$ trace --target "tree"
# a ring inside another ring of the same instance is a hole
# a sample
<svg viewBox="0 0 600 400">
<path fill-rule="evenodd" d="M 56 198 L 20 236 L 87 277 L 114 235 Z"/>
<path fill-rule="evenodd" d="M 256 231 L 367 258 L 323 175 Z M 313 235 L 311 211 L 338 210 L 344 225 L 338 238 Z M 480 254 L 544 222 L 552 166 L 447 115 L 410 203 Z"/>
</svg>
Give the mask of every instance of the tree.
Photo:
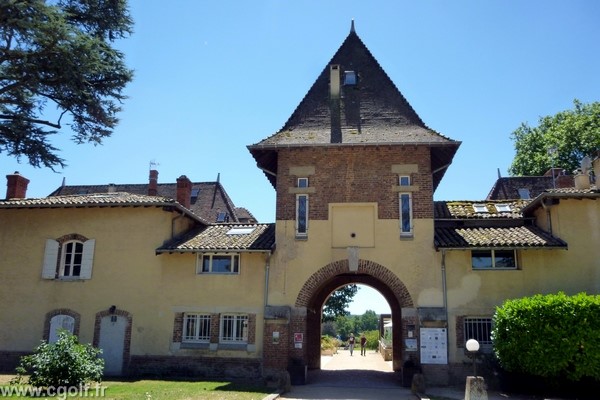
<svg viewBox="0 0 600 400">
<path fill-rule="evenodd" d="M 327 300 L 323 308 L 323 316 L 322 321 L 332 321 L 338 316 L 345 316 L 350 314 L 346 309 L 359 289 L 356 284 L 351 284 L 334 291 Z"/>
<path fill-rule="evenodd" d="M 126 97 L 123 93 L 124 86 L 133 79 L 133 71 L 126 68 L 123 53 L 110 46 L 113 42 L 132 33 L 132 22 L 127 7 L 127 0 L 1 0 L 0 5 L 0 151 L 18 159 L 27 157 L 30 165 L 37 167 L 43 166 L 53 169 L 57 166 L 65 167 L 65 160 L 57 155 L 58 150 L 48 139 L 65 125 L 70 125 L 74 141 L 79 144 L 86 142 L 101 144 L 103 139 L 110 136 L 118 121 L 117 115 L 121 110 L 120 104 Z"/>
<path fill-rule="evenodd" d="M 25 374 L 29 376 L 27 383 L 33 386 L 56 389 L 60 387 L 76 387 L 92 381 L 99 382 L 102 377 L 104 366 L 104 360 L 100 358 L 101 350 L 95 348 L 89 344 L 79 344 L 76 336 L 65 330 L 61 330 L 58 334 L 58 340 L 54 343 L 42 342 L 31 355 L 23 356 L 19 367 L 17 367 L 18 377 L 13 383 L 19 383 Z"/>
<path fill-rule="evenodd" d="M 569 173 L 579 168 L 582 158 L 586 156 L 593 157 L 600 148 L 600 102 L 584 104 L 574 99 L 574 109 L 563 111 L 551 116 L 540 117 L 538 127 L 531 127 L 525 122 L 511 134 L 511 138 L 515 143 L 516 154 L 509 169 L 509 173 L 514 176 L 541 176 L 552 167 L 564 169 Z M 556 151 L 548 151 L 552 149 Z"/>
</svg>

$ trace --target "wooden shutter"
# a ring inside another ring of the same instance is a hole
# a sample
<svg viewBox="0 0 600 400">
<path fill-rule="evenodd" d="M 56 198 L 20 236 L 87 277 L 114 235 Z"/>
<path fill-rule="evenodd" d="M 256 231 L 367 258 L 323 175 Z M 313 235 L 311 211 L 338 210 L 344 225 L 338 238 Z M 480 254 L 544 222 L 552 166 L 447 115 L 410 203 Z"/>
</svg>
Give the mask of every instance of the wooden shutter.
<svg viewBox="0 0 600 400">
<path fill-rule="evenodd" d="M 83 249 L 82 262 L 80 274 L 80 279 L 91 279 L 94 252 L 95 244 L 95 239 L 91 239 L 83 242 Z"/>
<path fill-rule="evenodd" d="M 58 242 L 52 239 L 47 239 L 46 241 L 44 257 L 43 263 L 42 276 L 43 279 L 55 279 L 56 277 L 58 260 L 59 244 Z"/>
</svg>

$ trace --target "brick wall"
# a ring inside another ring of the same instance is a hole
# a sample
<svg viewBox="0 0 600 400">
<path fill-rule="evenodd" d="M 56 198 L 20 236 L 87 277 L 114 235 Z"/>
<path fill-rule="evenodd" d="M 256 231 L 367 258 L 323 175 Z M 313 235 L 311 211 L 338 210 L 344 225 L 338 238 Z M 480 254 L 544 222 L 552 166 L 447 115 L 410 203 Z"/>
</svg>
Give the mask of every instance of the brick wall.
<svg viewBox="0 0 600 400">
<path fill-rule="evenodd" d="M 433 218 L 433 186 L 430 168 L 430 149 L 426 146 L 340 146 L 338 147 L 326 147 L 283 149 L 279 151 L 278 160 L 277 201 L 276 219 L 281 220 L 294 220 L 296 196 L 290 189 L 296 187 L 297 176 L 290 174 L 290 168 L 310 166 L 314 167 L 314 174 L 309 176 L 309 203 L 309 220 L 328 220 L 328 203 L 377 202 L 379 219 L 399 219 L 398 192 L 391 188 L 398 185 L 398 173 L 392 172 L 392 166 L 410 164 L 417 165 L 418 172 L 410 174 L 412 183 L 420 189 L 413 193 L 413 218 Z"/>
</svg>

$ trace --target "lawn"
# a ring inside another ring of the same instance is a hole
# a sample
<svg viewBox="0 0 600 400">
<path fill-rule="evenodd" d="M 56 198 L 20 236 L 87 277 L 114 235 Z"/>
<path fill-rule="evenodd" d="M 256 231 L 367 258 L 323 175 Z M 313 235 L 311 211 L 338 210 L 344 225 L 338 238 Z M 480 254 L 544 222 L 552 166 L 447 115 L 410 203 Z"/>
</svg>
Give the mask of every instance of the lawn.
<svg viewBox="0 0 600 400">
<path fill-rule="evenodd" d="M 154 400 L 195 400 L 206 399 L 233 400 L 260 400 L 272 393 L 273 389 L 262 386 L 253 386 L 223 381 L 218 382 L 204 381 L 152 380 L 118 381 L 108 380 L 99 384 L 97 389 L 96 384 L 90 385 L 89 391 L 80 395 L 74 394 L 67 397 L 69 399 L 89 399 L 93 397 L 100 397 L 107 400 L 127 400 L 131 399 Z M 9 387 L 9 383 L 13 376 L 7 375 L 0 375 L 0 391 Z M 65 395 L 53 397 L 59 399 L 64 399 Z M 19 397 L 14 394 L 8 397 Z"/>
</svg>

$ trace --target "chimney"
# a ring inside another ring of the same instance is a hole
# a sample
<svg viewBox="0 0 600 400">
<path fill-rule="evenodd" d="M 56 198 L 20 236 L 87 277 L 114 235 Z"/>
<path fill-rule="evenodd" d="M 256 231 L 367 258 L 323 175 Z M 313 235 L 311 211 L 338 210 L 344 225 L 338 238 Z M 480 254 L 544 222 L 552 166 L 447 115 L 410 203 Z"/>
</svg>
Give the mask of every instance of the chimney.
<svg viewBox="0 0 600 400">
<path fill-rule="evenodd" d="M 330 67 L 330 99 L 339 99 L 340 95 L 340 65 L 332 64 Z"/>
<path fill-rule="evenodd" d="M 590 187 L 590 178 L 589 174 L 585 173 L 581 173 L 581 171 L 578 171 L 574 178 L 575 182 L 575 188 L 578 189 L 589 189 Z"/>
<path fill-rule="evenodd" d="M 188 177 L 182 174 L 177 180 L 177 196 L 176 200 L 182 205 L 186 208 L 190 209 L 192 184 Z"/>
<path fill-rule="evenodd" d="M 150 170 L 149 179 L 148 195 L 151 196 L 156 196 L 157 194 L 157 189 L 158 171 L 156 170 Z"/>
<path fill-rule="evenodd" d="M 7 181 L 7 186 L 6 199 L 21 199 L 26 198 L 27 186 L 30 181 L 26 178 L 20 175 L 18 171 L 15 171 L 14 174 L 6 175 Z"/>
</svg>

